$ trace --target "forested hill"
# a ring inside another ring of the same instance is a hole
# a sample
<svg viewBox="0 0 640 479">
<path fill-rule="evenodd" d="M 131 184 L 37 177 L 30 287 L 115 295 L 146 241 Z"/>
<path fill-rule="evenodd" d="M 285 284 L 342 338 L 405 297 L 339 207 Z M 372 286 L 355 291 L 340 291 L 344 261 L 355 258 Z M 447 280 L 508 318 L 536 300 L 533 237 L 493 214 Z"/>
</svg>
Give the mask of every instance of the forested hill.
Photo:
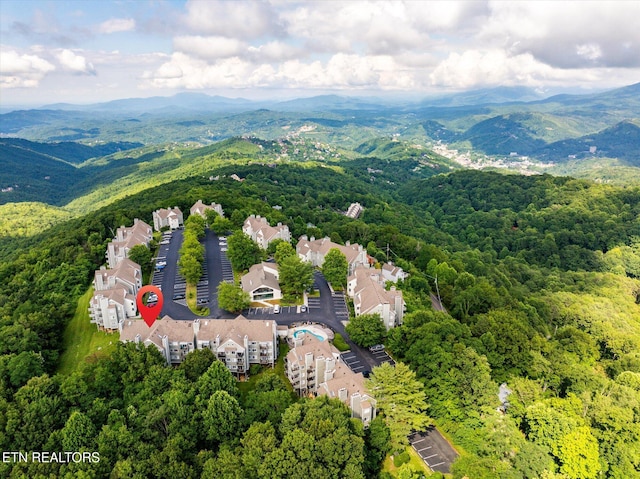
<svg viewBox="0 0 640 479">
<path fill-rule="evenodd" d="M 407 362 L 424 384 L 431 416 L 462 452 L 452 471 L 454 478 L 520 478 L 531 477 L 606 478 L 637 477 L 640 466 L 640 286 L 640 190 L 547 176 L 531 177 L 467 171 L 425 179 L 402 181 L 377 181 L 352 175 L 347 165 L 230 165 L 134 194 L 81 218 L 62 223 L 37 236 L 0 243 L 0 447 L 4 450 L 65 450 L 66 445 L 100 451 L 99 468 L 92 464 L 0 464 L 1 477 L 75 477 L 85 473 L 105 477 L 223 477 L 230 470 L 238 477 L 287 477 L 285 457 L 296 457 L 298 467 L 308 471 L 336 468 L 335 477 L 390 477 L 378 474 L 388 446 L 388 432 L 379 422 L 364 434 L 340 407 L 315 400 L 295 400 L 275 381 L 243 396 L 224 374 L 203 357 L 177 370 L 165 368 L 153 352 L 118 347 L 113 357 L 97 356 L 70 376 L 55 375 L 63 330 L 104 257 L 105 247 L 116 227 L 140 218 L 150 223 L 152 210 L 171 204 L 186 210 L 197 200 L 220 203 L 236 230 L 250 213 L 287 223 L 294 238 L 302 234 L 364 244 L 369 254 L 383 262 L 388 254 L 412 276 L 400 285 L 408 307 L 404 325 L 392 330 L 385 342 L 396 360 Z M 498 385 L 504 381 L 511 391 L 505 414 L 498 412 Z M 340 214 L 355 200 L 366 208 L 357 221 Z M 433 311 L 429 293 L 439 294 L 450 315 Z M 216 412 L 230 411 L 229 421 L 216 423 Z M 331 445 L 329 458 L 315 444 Z"/>
</svg>

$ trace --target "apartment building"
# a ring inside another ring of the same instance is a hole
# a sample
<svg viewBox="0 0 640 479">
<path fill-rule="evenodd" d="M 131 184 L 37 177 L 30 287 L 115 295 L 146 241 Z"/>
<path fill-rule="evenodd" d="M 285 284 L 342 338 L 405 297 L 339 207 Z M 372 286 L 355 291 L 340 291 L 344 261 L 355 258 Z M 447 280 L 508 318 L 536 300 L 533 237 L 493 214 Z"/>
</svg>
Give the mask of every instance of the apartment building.
<svg viewBox="0 0 640 479">
<path fill-rule="evenodd" d="M 382 265 L 382 275 L 385 281 L 390 281 L 396 283 L 400 280 L 405 280 L 409 275 L 401 268 L 397 266 L 390 262 L 388 262 Z"/>
<path fill-rule="evenodd" d="M 326 395 L 330 397 L 339 399 L 351 409 L 353 417 L 360 419 L 366 428 L 376 415 L 376 401 L 368 392 L 365 386 L 364 378 L 361 373 L 355 373 L 340 361 L 340 352 L 331 344 L 327 341 L 322 341 L 310 334 L 303 334 L 294 340 L 294 346 L 288 353 L 285 359 L 285 371 L 289 380 L 298 394 L 302 396 L 309 396 Z"/>
<path fill-rule="evenodd" d="M 345 215 L 346 216 L 350 218 L 357 219 L 362 213 L 364 209 L 360 203 L 356 202 L 357 203 L 352 203 L 349 207 Z"/>
<path fill-rule="evenodd" d="M 331 398 L 335 398 L 346 404 L 350 409 L 353 417 L 361 420 L 366 429 L 372 420 L 376 418 L 376 400 L 369 394 L 365 384 L 365 379 L 361 373 L 355 373 L 348 368 L 345 364 L 338 362 L 331 378 L 318 385 L 317 391 L 317 395 L 325 395 Z"/>
<path fill-rule="evenodd" d="M 294 347 L 290 349 L 285 359 L 285 370 L 288 378 L 298 394 L 302 396 L 310 394 L 317 395 L 318 385 L 331 378 L 339 359 L 340 353 L 334 346 L 327 341 L 321 341 L 310 334 L 303 334 L 294 340 Z"/>
<path fill-rule="evenodd" d="M 183 214 L 177 206 L 173 208 L 160 209 L 153 212 L 153 222 L 155 231 L 160 231 L 162 228 L 167 227 L 172 230 L 178 229 L 179 227 L 183 226 Z"/>
<path fill-rule="evenodd" d="M 90 321 L 100 328 L 113 330 L 118 329 L 119 321 L 137 316 L 136 295 L 142 284 L 142 274 L 140 266 L 126 257 L 113 269 L 107 269 L 103 267 L 95 272 L 94 281 L 94 293 L 89 305 L 89 311 Z"/>
<path fill-rule="evenodd" d="M 109 242 L 107 246 L 106 256 L 108 267 L 112 269 L 116 267 L 118 263 L 128 257 L 129 250 L 137 245 L 142 244 L 148 246 L 153 236 L 153 232 L 150 226 L 143 221 L 136 218 L 132 227 L 127 227 L 121 226 L 116 231 L 116 235 L 113 241 Z"/>
<path fill-rule="evenodd" d="M 223 362 L 232 373 L 239 375 L 247 373 L 251 364 L 259 364 L 273 366 L 277 358 L 278 351 L 277 338 L 277 326 L 275 321 L 261 320 L 248 320 L 245 316 L 240 315 L 232 320 L 218 320 L 196 319 L 193 324 L 196 338 L 197 349 L 209 348 L 219 360 Z"/>
<path fill-rule="evenodd" d="M 103 329 L 113 330 L 118 329 L 119 322 L 126 319 L 135 317 L 137 313 L 136 301 L 136 297 L 128 292 L 124 287 L 119 286 L 108 290 L 100 291 L 95 292 L 89 304 L 89 310 L 90 322 Z"/>
<path fill-rule="evenodd" d="M 143 320 L 129 319 L 121 320 L 119 324 L 120 341 L 125 342 L 133 342 L 137 344 L 143 344 L 147 347 L 155 347 L 163 356 L 168 365 L 172 365 L 179 364 L 183 361 L 187 354 L 195 349 L 195 338 L 194 334 L 193 321 L 181 321 L 172 319 L 168 316 L 164 316 L 161 320 L 156 320 L 150 328 Z"/>
<path fill-rule="evenodd" d="M 379 314 L 386 328 L 390 329 L 402 323 L 404 311 L 406 306 L 402 296 L 402 292 L 393 287 L 389 291 L 385 290 L 385 280 L 381 270 L 361 267 L 357 267 L 351 276 L 347 279 L 347 293 L 353 300 L 355 316 L 366 314 Z"/>
<path fill-rule="evenodd" d="M 263 249 L 267 249 L 270 243 L 276 239 L 280 239 L 284 241 L 291 242 L 291 237 L 288 226 L 281 223 L 279 223 L 274 227 L 270 226 L 266 218 L 260 216 L 250 215 L 244 222 L 242 230 L 248 236 Z"/>
<path fill-rule="evenodd" d="M 354 269 L 359 266 L 368 267 L 369 263 L 366 250 L 361 245 L 348 242 L 344 246 L 333 242 L 327 237 L 321 239 L 309 238 L 305 235 L 300 238 L 295 250 L 301 259 L 301 260 L 309 262 L 316 267 L 321 267 L 324 262 L 325 255 L 332 249 L 336 248 L 344 254 L 347 260 L 349 267 L 349 274 L 353 274 Z"/>
<path fill-rule="evenodd" d="M 121 342 L 134 342 L 156 347 L 165 358 L 168 364 L 180 364 L 187 354 L 196 349 L 208 348 L 224 363 L 231 372 L 237 375 L 246 375 L 251 364 L 274 365 L 278 354 L 276 325 L 275 321 L 249 320 L 241 315 L 232 320 L 203 319 L 189 320 L 174 320 L 167 316 L 155 322 L 150 329 L 143 320 L 121 320 L 119 324 Z"/>
<path fill-rule="evenodd" d="M 203 203 L 202 200 L 198 200 L 190 209 L 190 214 L 192 215 L 197 214 L 206 219 L 206 211 L 211 210 L 215 211 L 219 216 L 224 217 L 224 212 L 221 205 L 216 203 L 212 203 L 209 205 Z"/>
</svg>

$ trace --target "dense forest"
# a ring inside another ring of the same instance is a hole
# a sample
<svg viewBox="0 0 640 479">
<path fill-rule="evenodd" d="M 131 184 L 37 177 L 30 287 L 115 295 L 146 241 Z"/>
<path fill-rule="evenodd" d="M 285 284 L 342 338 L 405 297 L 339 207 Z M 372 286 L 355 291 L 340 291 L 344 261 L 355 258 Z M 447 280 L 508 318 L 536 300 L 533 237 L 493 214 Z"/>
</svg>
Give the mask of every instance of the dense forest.
<svg viewBox="0 0 640 479">
<path fill-rule="evenodd" d="M 0 447 L 4 450 L 99 450 L 100 464 L 0 463 L 2 477 L 346 477 L 390 477 L 380 469 L 389 448 L 389 431 L 380 419 L 364 432 L 341 403 L 323 399 L 297 399 L 275 374 L 263 373 L 250 390 L 235 382 L 223 366 L 205 353 L 192 354 L 179 369 L 166 368 L 157 352 L 120 344 L 113 355 L 97 354 L 72 375 L 56 374 L 64 327 L 104 257 L 105 248 L 116 227 L 140 218 L 150 223 L 152 210 L 171 204 L 186 210 L 197 200 L 220 203 L 236 229 L 250 213 L 288 224 L 294 238 L 303 234 L 361 243 L 380 262 L 390 258 L 411 274 L 401 285 L 408 308 L 404 325 L 390 331 L 385 343 L 396 359 L 409 365 L 424 385 L 430 416 L 462 453 L 451 470 L 454 478 L 640 478 L 640 190 L 544 175 L 531 177 L 472 171 L 410 180 L 396 162 L 385 171 L 385 181 L 371 181 L 367 167 L 386 169 L 384 160 L 368 164 L 361 160 L 332 167 L 237 165 L 210 170 L 210 174 L 173 182 L 124 198 L 87 216 L 61 223 L 34 237 L 0 239 Z M 356 200 L 366 208 L 358 221 L 339 214 Z M 448 314 L 431 308 L 430 292 L 440 295 Z M 501 382 L 511 391 L 505 404 L 497 398 Z M 420 477 L 419 473 L 406 469 L 402 477 Z M 245 181 L 229 178 L 234 173 Z"/>
</svg>

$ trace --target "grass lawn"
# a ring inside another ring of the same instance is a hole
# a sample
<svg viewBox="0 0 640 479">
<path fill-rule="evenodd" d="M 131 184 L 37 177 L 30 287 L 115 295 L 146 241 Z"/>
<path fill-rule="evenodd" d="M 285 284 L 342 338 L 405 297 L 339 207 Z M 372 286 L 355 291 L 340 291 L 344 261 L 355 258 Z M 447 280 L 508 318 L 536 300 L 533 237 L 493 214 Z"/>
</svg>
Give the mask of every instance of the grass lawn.
<svg viewBox="0 0 640 479">
<path fill-rule="evenodd" d="M 211 313 L 209 308 L 202 308 L 197 306 L 197 288 L 195 285 L 191 285 L 187 283 L 186 291 L 186 295 L 187 305 L 191 311 L 198 315 L 203 316 L 207 316 Z"/>
<path fill-rule="evenodd" d="M 93 288 L 89 288 L 87 292 L 79 298 L 78 305 L 73 318 L 67 325 L 63 335 L 63 352 L 61 356 L 57 372 L 64 375 L 72 374 L 76 370 L 84 364 L 87 357 L 94 354 L 109 354 L 114 350 L 119 340 L 119 333 L 109 333 L 98 331 L 96 325 L 91 323 L 88 312 L 89 303 L 93 293 Z"/>
<path fill-rule="evenodd" d="M 409 454 L 410 458 L 409 464 L 418 470 L 422 472 L 427 476 L 434 474 L 430 469 L 424 462 L 414 449 L 410 445 L 405 449 Z M 399 468 L 396 468 L 390 455 L 386 457 L 384 462 L 382 471 L 389 472 L 395 477 L 397 477 L 397 472 Z"/>
</svg>

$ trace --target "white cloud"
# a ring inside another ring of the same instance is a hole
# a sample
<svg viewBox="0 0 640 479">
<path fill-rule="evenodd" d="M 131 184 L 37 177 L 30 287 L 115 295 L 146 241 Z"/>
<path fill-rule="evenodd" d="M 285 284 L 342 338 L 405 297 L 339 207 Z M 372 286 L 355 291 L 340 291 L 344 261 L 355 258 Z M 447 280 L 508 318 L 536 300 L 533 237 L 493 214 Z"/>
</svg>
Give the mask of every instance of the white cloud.
<svg viewBox="0 0 640 479">
<path fill-rule="evenodd" d="M 175 51 L 193 55 L 202 59 L 213 59 L 226 58 L 241 55 L 247 51 L 248 45 L 245 43 L 234 38 L 230 38 L 218 36 L 179 36 L 174 38 L 174 47 Z"/>
<path fill-rule="evenodd" d="M 101 23 L 98 27 L 98 32 L 104 34 L 110 34 L 120 32 L 124 32 L 131 31 L 135 30 L 136 24 L 135 20 L 131 18 L 112 18 Z"/>
<path fill-rule="evenodd" d="M 320 61 L 303 62 L 297 59 L 285 61 L 275 67 L 267 63 L 255 64 L 239 57 L 225 58 L 212 63 L 179 52 L 173 54 L 170 60 L 162 65 L 154 72 L 145 76 L 146 84 L 160 88 L 185 88 L 189 89 L 208 88 L 242 88 L 259 87 L 302 88 L 316 89 L 323 88 L 350 89 L 372 88 L 387 89 L 404 89 L 415 87 L 417 83 L 412 73 L 399 68 L 391 56 L 363 56 L 339 53 L 333 56 L 324 63 Z"/>
<path fill-rule="evenodd" d="M 592 43 L 588 43 L 590 44 L 578 45 L 576 48 L 576 54 L 589 60 L 596 60 L 602 57 L 602 51 L 599 45 Z"/>
<path fill-rule="evenodd" d="M 14 50 L 5 50 L 3 47 L 0 53 L 3 59 L 0 63 L 0 86 L 4 88 L 14 88 L 21 87 L 32 88 L 37 87 L 46 74 L 55 70 L 55 66 L 46 60 L 36 55 L 21 54 Z"/>
<path fill-rule="evenodd" d="M 442 87 L 458 89 L 476 88 L 499 85 L 540 87 L 546 85 L 572 84 L 574 86 L 586 84 L 603 78 L 606 74 L 600 69 L 557 69 L 539 61 L 529 53 L 510 55 L 502 50 L 495 49 L 487 51 L 469 50 L 461 54 L 453 53 L 436 67 L 430 75 L 432 85 Z"/>
<path fill-rule="evenodd" d="M 253 62 L 275 62 L 285 60 L 289 60 L 306 56 L 303 49 L 298 48 L 284 42 L 278 41 L 273 41 L 257 46 L 250 46 L 247 51 Z"/>
<path fill-rule="evenodd" d="M 65 70 L 82 74 L 95 74 L 95 70 L 92 64 L 87 62 L 85 57 L 79 55 L 68 49 L 64 49 L 55 54 L 58 61 Z"/>
<path fill-rule="evenodd" d="M 640 17 L 640 2 L 635 1 L 579 2 L 535 2 L 491 2 L 491 15 L 484 24 L 477 37 L 480 44 L 496 46 L 500 45 L 511 50 L 515 54 L 528 52 L 541 61 L 559 68 L 591 67 L 596 60 L 598 65 L 614 67 L 640 67 L 640 30 L 632 19 Z M 597 46 L 599 52 L 595 57 L 592 52 L 585 55 L 584 47 L 590 45 Z"/>
<path fill-rule="evenodd" d="M 253 1 L 223 1 L 189 0 L 186 5 L 186 13 L 184 17 L 184 23 L 191 32 L 216 36 L 225 36 L 230 38 L 247 39 L 259 38 L 265 35 L 277 35 L 281 29 L 277 21 L 277 14 L 267 2 Z"/>
</svg>

